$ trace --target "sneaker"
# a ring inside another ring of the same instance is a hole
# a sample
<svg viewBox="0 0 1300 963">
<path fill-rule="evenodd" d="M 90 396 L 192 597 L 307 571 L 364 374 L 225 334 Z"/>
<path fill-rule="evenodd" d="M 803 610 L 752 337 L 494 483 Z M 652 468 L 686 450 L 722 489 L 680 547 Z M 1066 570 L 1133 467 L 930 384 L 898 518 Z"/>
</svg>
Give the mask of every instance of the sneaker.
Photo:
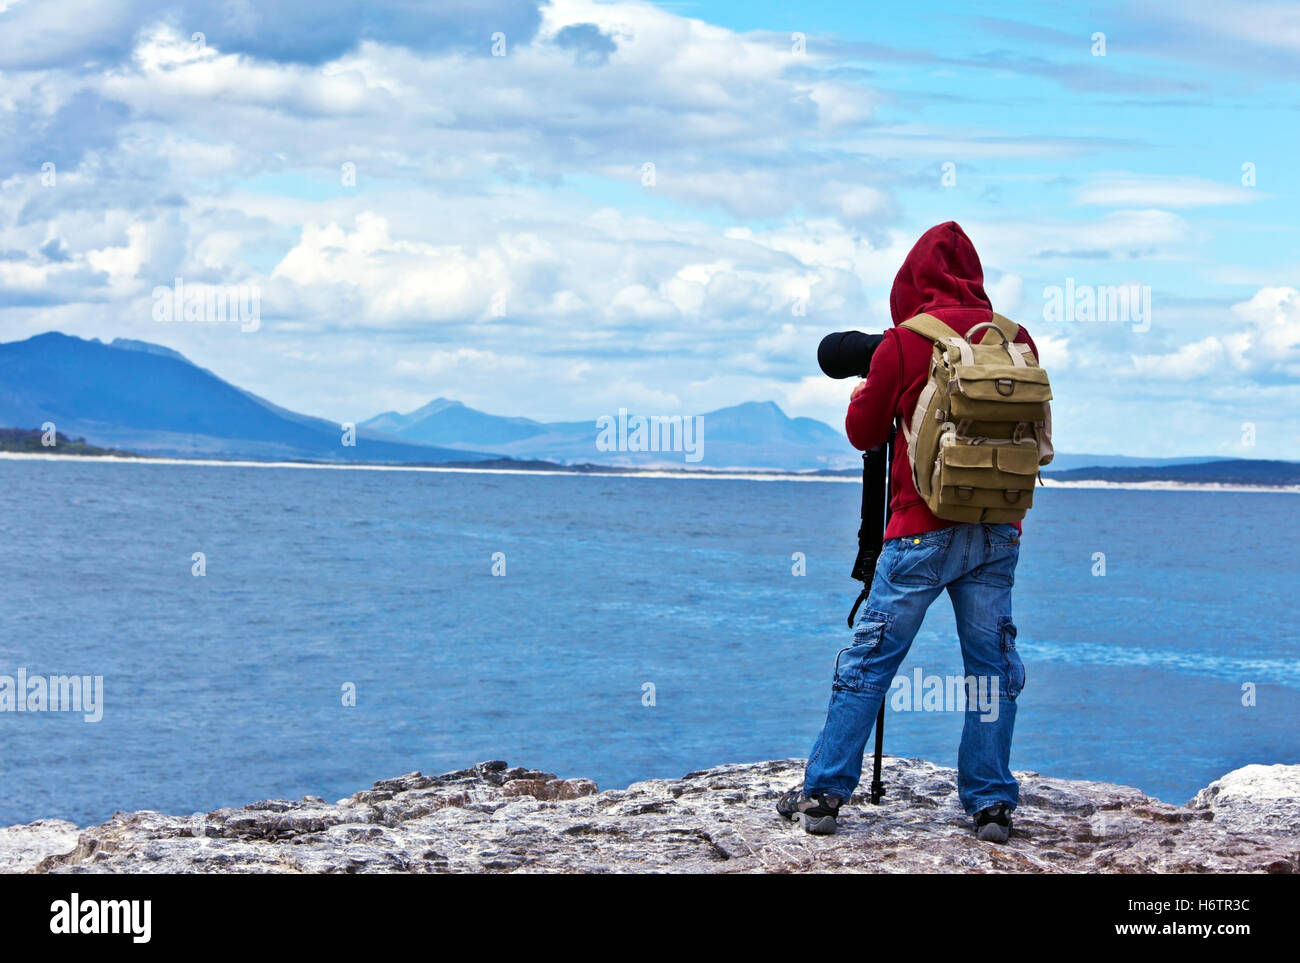
<svg viewBox="0 0 1300 963">
<path fill-rule="evenodd" d="M 997 843 L 1004 843 L 1008 840 L 1012 825 L 1009 808 L 1006 803 L 999 803 L 981 810 L 974 817 L 974 830 L 979 840 Z"/>
<path fill-rule="evenodd" d="M 796 786 L 782 795 L 777 802 L 777 811 L 782 817 L 792 821 L 798 821 L 807 833 L 815 835 L 830 835 L 836 832 L 838 811 L 842 802 L 841 798 L 832 794 L 823 795 L 819 794 L 805 795 L 801 786 Z"/>
</svg>

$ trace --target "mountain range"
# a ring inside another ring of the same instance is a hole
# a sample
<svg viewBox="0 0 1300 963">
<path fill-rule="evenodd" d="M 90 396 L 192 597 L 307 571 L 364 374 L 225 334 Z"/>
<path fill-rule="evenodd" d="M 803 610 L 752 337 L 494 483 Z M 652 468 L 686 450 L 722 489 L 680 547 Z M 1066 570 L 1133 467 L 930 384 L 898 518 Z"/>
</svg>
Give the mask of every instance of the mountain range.
<svg viewBox="0 0 1300 963">
<path fill-rule="evenodd" d="M 701 441 L 701 459 L 694 463 L 686 458 L 688 444 L 674 451 L 630 451 L 598 447 L 597 419 L 569 422 L 545 422 L 487 414 L 450 399 L 439 398 L 410 413 L 385 412 L 362 423 L 362 427 L 411 442 L 464 449 L 487 448 L 512 458 L 549 460 L 567 464 L 596 462 L 617 467 L 654 467 L 787 470 L 842 469 L 858 465 L 860 458 L 841 433 L 816 419 L 788 416 L 773 402 L 749 402 L 705 413 L 695 420 L 702 438 L 689 437 L 690 444 Z M 612 427 L 617 428 L 619 413 L 607 414 Z M 624 414 L 625 423 L 636 416 Z"/>
<path fill-rule="evenodd" d="M 682 451 L 629 451 L 598 443 L 598 420 L 551 422 L 489 414 L 442 396 L 407 414 L 390 410 L 358 423 L 353 446 L 344 443 L 344 430 L 335 422 L 290 411 L 230 383 L 166 346 L 120 338 L 108 343 L 51 332 L 0 345 L 0 426 L 29 430 L 52 422 L 61 434 L 84 438 L 89 445 L 163 456 L 266 460 L 344 461 L 407 464 L 529 462 L 620 467 L 853 472 L 861 465 L 860 457 L 840 431 L 812 418 L 787 416 L 775 402 L 749 402 L 700 414 L 702 459 L 687 459 Z M 1205 472 L 1192 466 L 1223 461 L 1217 476 L 1285 475 L 1292 463 L 1241 462 L 1201 457 L 1166 458 L 1058 453 L 1050 472 L 1077 479 L 1081 468 L 1144 469 L 1185 466 L 1172 474 L 1191 481 Z"/>
<path fill-rule="evenodd" d="M 171 349 L 145 342 L 118 339 L 110 344 L 49 332 L 22 341 L 0 344 L 0 426 L 31 429 L 51 422 L 61 434 L 84 437 L 90 444 L 148 454 L 185 457 L 402 462 L 476 461 L 488 457 L 485 453 L 411 444 L 358 429 L 355 447 L 342 445 L 343 433 L 339 424 L 289 411 L 225 381 Z"/>
<path fill-rule="evenodd" d="M 0 345 L 0 425 L 30 430 L 52 422 L 60 433 L 83 437 L 92 445 L 163 456 L 283 460 L 358 461 L 411 464 L 462 463 L 502 459 L 632 467 L 691 467 L 786 470 L 847 468 L 859 462 L 843 435 L 813 418 L 789 418 L 774 402 L 748 403 L 703 414 L 703 457 L 697 465 L 687 462 L 682 451 L 642 452 L 603 450 L 597 446 L 596 420 L 544 423 L 525 418 L 490 415 L 442 397 L 406 415 L 389 411 L 357 424 L 355 446 L 344 446 L 339 424 L 286 409 L 229 383 L 166 346 L 120 338 L 110 343 L 51 332 Z"/>
</svg>

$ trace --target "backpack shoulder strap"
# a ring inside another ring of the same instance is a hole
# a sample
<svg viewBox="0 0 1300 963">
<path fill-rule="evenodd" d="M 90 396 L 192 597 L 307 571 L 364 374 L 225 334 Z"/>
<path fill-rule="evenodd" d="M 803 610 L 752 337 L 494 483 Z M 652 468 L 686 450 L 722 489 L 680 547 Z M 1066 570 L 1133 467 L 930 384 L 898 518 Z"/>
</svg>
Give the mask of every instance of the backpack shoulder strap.
<svg viewBox="0 0 1300 963">
<path fill-rule="evenodd" d="M 995 313 L 992 318 L 1007 335 L 1007 348 L 1012 358 L 1013 363 L 1018 366 L 1026 364 L 1025 358 L 1031 359 L 1036 366 L 1038 364 L 1038 360 L 1028 343 L 1017 342 L 1016 339 L 1021 330 L 1019 325 L 1001 315 Z M 991 335 L 997 337 L 991 329 L 987 329 L 980 343 L 987 343 Z"/>
<path fill-rule="evenodd" d="M 1018 336 L 1020 328 L 1017 323 L 995 312 L 992 316 L 993 320 L 1004 333 L 1008 342 L 1014 342 Z M 990 337 L 997 337 L 991 329 L 987 329 L 981 339 L 981 343 L 990 343 Z"/>
<path fill-rule="evenodd" d="M 960 337 L 954 330 L 931 314 L 921 314 L 898 325 L 913 331 L 932 341 L 946 342 L 950 338 Z M 1017 323 L 997 313 L 993 313 L 992 318 L 1005 335 L 1008 342 L 1015 341 L 1020 329 Z M 981 339 L 982 344 L 992 343 L 998 336 L 992 329 L 986 329 Z"/>
<path fill-rule="evenodd" d="M 963 363 L 971 364 L 973 360 L 968 342 L 945 323 L 932 315 L 923 313 L 903 322 L 898 326 L 912 331 L 936 343 L 950 345 L 960 349 Z M 1024 365 L 1023 354 L 1029 351 L 1028 345 L 1014 343 L 1021 329 L 1017 323 L 997 313 L 992 313 L 992 319 L 1003 334 L 1014 363 Z M 980 339 L 980 344 L 993 344 L 999 339 L 998 331 L 987 327 Z"/>
<path fill-rule="evenodd" d="M 944 342 L 949 339 L 959 337 L 955 331 L 943 322 L 932 315 L 923 313 L 905 321 L 898 325 L 912 331 L 934 342 Z"/>
</svg>

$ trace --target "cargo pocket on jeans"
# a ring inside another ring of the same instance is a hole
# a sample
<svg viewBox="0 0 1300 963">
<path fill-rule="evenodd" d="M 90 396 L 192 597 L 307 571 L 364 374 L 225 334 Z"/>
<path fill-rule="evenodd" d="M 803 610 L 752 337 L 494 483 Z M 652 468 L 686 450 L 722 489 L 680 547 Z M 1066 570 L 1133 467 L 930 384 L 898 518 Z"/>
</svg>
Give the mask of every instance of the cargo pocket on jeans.
<svg viewBox="0 0 1300 963">
<path fill-rule="evenodd" d="M 839 651 L 836 662 L 833 685 L 835 690 L 862 691 L 866 688 L 866 670 L 868 661 L 878 650 L 888 624 L 894 619 L 891 614 L 865 609 L 858 619 L 854 630 L 853 644 Z"/>
<path fill-rule="evenodd" d="M 999 621 L 1004 672 L 1006 678 L 1007 696 L 1010 701 L 1014 702 L 1023 689 L 1026 679 L 1024 664 L 1016 649 L 1017 628 L 1009 617 L 1002 617 Z"/>
</svg>

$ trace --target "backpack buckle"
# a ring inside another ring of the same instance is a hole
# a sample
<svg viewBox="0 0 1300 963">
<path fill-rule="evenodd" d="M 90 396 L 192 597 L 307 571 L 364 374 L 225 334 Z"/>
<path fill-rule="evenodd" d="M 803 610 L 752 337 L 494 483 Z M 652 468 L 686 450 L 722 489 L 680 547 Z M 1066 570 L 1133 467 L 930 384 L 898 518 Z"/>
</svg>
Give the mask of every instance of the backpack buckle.
<svg viewBox="0 0 1300 963">
<path fill-rule="evenodd" d="M 1012 395 L 1014 391 L 1014 380 L 1007 378 L 1001 378 L 995 380 L 995 387 L 999 394 L 1008 397 Z"/>
<path fill-rule="evenodd" d="M 973 496 L 974 488 L 970 486 L 956 486 L 955 492 L 958 499 L 964 501 L 969 501 Z"/>
<path fill-rule="evenodd" d="M 1023 491 L 1019 490 L 1004 490 L 1004 500 L 1011 504 L 1017 504 Z"/>
</svg>

